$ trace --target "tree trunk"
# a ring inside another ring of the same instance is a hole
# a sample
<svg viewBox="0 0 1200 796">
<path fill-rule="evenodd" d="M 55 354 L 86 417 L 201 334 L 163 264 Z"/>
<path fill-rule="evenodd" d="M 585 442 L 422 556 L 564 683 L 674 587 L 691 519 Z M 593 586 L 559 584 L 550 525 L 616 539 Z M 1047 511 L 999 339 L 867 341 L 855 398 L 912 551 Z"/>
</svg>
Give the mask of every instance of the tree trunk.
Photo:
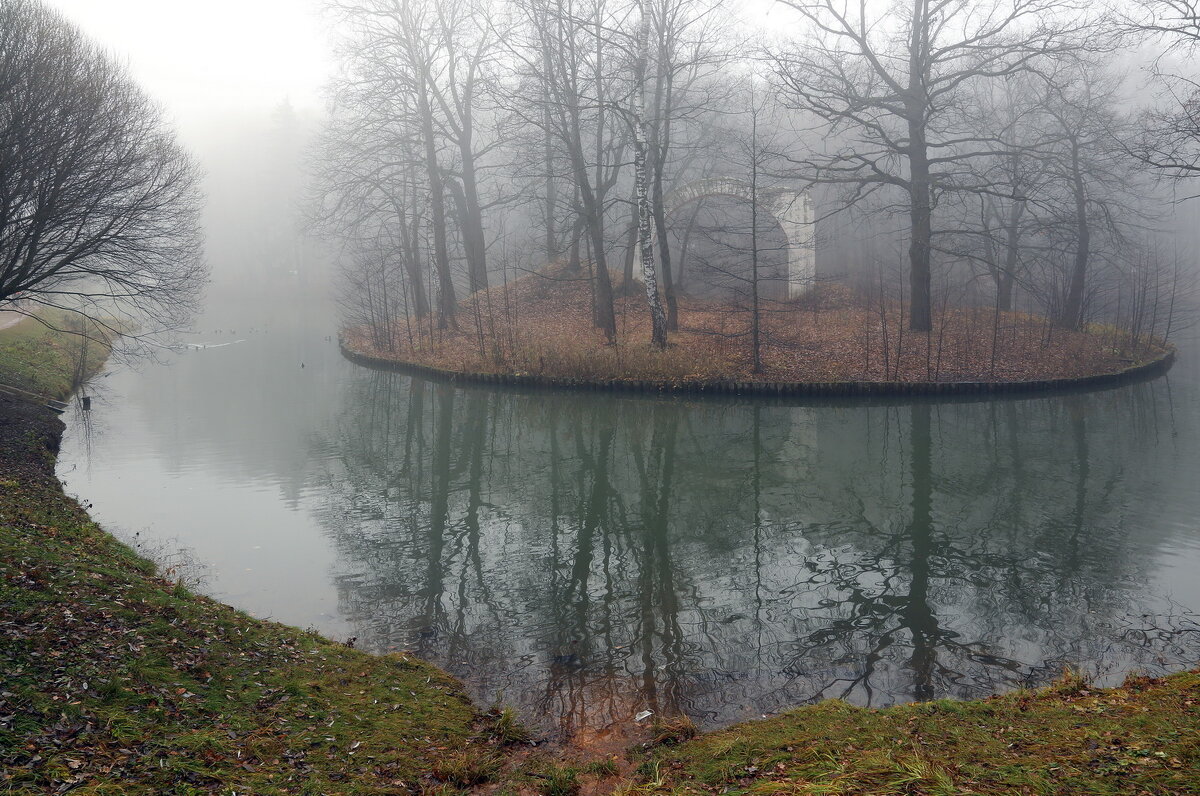
<svg viewBox="0 0 1200 796">
<path fill-rule="evenodd" d="M 650 201 L 647 168 L 648 140 L 645 112 L 646 104 L 645 77 L 648 58 L 650 22 L 645 6 L 645 0 L 639 0 L 638 4 L 640 15 L 637 56 L 635 62 L 635 75 L 636 87 L 633 111 L 634 125 L 634 149 L 635 185 L 639 222 L 639 243 L 643 277 L 652 323 L 651 341 L 655 348 L 664 349 L 667 344 L 667 319 L 659 299 L 654 251 L 652 216 Z"/>
<path fill-rule="evenodd" d="M 423 215 L 417 211 L 413 213 L 410 222 L 404 223 L 406 212 L 401 200 L 392 199 L 394 211 L 399 222 L 399 237 L 400 255 L 407 278 L 409 289 L 413 302 L 412 311 L 418 319 L 428 315 L 430 309 L 423 279 L 420 252 L 420 228 Z M 407 178 L 405 188 L 409 187 Z"/>
<path fill-rule="evenodd" d="M 438 161 L 432 112 L 426 87 L 422 85 L 417 95 L 419 112 L 422 119 L 424 142 L 425 165 L 430 191 L 430 203 L 435 261 L 439 289 L 438 302 L 438 328 L 457 327 L 456 319 L 457 303 L 450 268 L 446 229 L 444 186 Z"/>
<path fill-rule="evenodd" d="M 568 254 L 567 267 L 568 273 L 576 274 L 580 272 L 581 268 L 581 256 L 582 220 L 578 216 L 571 229 L 571 236 Z"/>
<path fill-rule="evenodd" d="M 909 327 L 911 331 L 928 332 L 932 330 L 931 268 L 932 211 L 931 192 L 931 177 L 926 136 L 926 118 L 928 103 L 926 82 L 929 66 L 929 13 L 928 0 L 914 0 L 910 42 L 907 94 L 905 98 L 905 114 L 908 130 L 908 145 L 911 236 L 910 245 L 910 308 Z"/>
<path fill-rule="evenodd" d="M 757 108 L 753 108 L 751 118 L 751 178 L 750 182 L 751 216 L 751 294 L 752 304 L 751 308 L 752 356 L 753 372 L 757 374 L 762 372 L 761 350 L 761 327 L 759 281 L 758 205 L 758 172 L 757 127 L 758 116 Z"/>
<path fill-rule="evenodd" d="M 911 331 L 930 332 L 932 328 L 931 301 L 931 250 L 932 220 L 930 172 L 923 126 L 919 122 L 909 121 L 910 148 L 910 197 L 911 209 L 910 274 L 910 312 L 909 327 Z"/>
<path fill-rule="evenodd" d="M 673 84 L 664 67 L 665 57 L 660 54 L 656 71 L 655 106 L 658 122 L 652 148 L 652 211 L 658 239 L 660 261 L 662 265 L 663 291 L 667 306 L 667 331 L 678 331 L 678 304 L 672 271 L 672 265 L 664 202 L 664 175 L 666 158 L 670 145 Z M 660 50 L 664 48 L 660 42 Z"/>
<path fill-rule="evenodd" d="M 413 228 L 406 236 L 410 241 L 403 254 L 405 266 L 413 298 L 416 317 L 421 318 L 427 315 L 430 310 L 422 273 L 419 238 L 419 227 L 421 216 L 414 213 Z"/>
<path fill-rule="evenodd" d="M 546 263 L 554 263 L 560 255 L 557 230 L 557 184 L 554 174 L 554 152 L 551 134 L 551 117 L 549 91 L 543 87 L 543 128 L 544 132 L 543 153 L 545 174 L 544 191 L 545 249 Z M 548 47 L 543 46 L 543 73 L 549 74 L 551 57 Z"/>
<path fill-rule="evenodd" d="M 595 293 L 594 322 L 597 328 L 601 329 L 612 343 L 616 340 L 616 327 L 612 285 L 604 249 L 603 225 L 598 221 L 593 219 L 593 223 L 588 223 L 593 250 L 593 263 L 595 274 Z"/>
<path fill-rule="evenodd" d="M 603 210 L 590 185 L 586 164 L 583 160 L 582 152 L 577 149 L 571 153 L 584 214 L 584 221 L 591 244 L 595 288 L 593 310 L 594 325 L 603 331 L 610 342 L 616 340 L 616 327 L 611 278 L 608 269 L 604 246 Z"/>
<path fill-rule="evenodd" d="M 572 204 L 575 213 L 570 230 L 570 241 L 568 245 L 568 252 L 567 269 L 568 273 L 577 274 L 581 271 L 581 239 L 583 232 L 584 219 L 579 211 L 580 205 L 580 192 L 577 184 L 574 189 L 574 196 Z"/>
<path fill-rule="evenodd" d="M 634 291 L 634 264 L 637 256 L 639 228 L 639 213 L 636 192 L 630 204 L 632 208 L 624 262 L 623 277 L 620 294 L 625 296 L 632 295 Z"/>
<path fill-rule="evenodd" d="M 691 235 L 693 231 L 704 203 L 704 198 L 695 201 L 682 237 L 677 276 L 677 280 L 673 280 L 681 291 L 686 283 L 685 272 Z"/>
<path fill-rule="evenodd" d="M 1006 228 L 1005 253 L 1005 265 L 1002 271 L 997 274 L 997 309 L 1002 312 L 1010 312 L 1012 308 L 1013 292 L 1017 270 L 1019 266 L 1020 242 L 1020 221 L 1025 209 L 1025 200 L 1017 200 L 1013 203 Z"/>
<path fill-rule="evenodd" d="M 1087 214 L 1087 196 L 1081 168 L 1078 142 L 1072 141 L 1071 158 L 1076 221 L 1076 251 L 1065 300 L 1056 324 L 1061 328 L 1076 330 L 1082 328 L 1086 276 L 1090 257 L 1090 226 Z"/>
<path fill-rule="evenodd" d="M 479 199 L 474 155 L 471 135 L 467 131 L 460 140 L 464 143 L 459 147 L 462 159 L 462 182 L 465 216 L 461 221 L 461 232 L 468 269 L 470 290 L 474 292 L 485 289 L 489 286 L 486 260 L 486 242 Z"/>
<path fill-rule="evenodd" d="M 678 331 L 678 303 L 672 270 L 672 266 L 663 195 L 662 169 L 657 164 L 657 157 L 653 185 L 652 211 L 659 244 L 659 252 L 662 269 L 664 295 L 667 305 L 667 331 Z"/>
<path fill-rule="evenodd" d="M 758 215 L 757 196 L 757 170 L 755 165 L 751 181 L 751 241 L 752 269 L 751 290 L 752 354 L 753 372 L 757 374 L 762 372 L 759 279 Z"/>
</svg>

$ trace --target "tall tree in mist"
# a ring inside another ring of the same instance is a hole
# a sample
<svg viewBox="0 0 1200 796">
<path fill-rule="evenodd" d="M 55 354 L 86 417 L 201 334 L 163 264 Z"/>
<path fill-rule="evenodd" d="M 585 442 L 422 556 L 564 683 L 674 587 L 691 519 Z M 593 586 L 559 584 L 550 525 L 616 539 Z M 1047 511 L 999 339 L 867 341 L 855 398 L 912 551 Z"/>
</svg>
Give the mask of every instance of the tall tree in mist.
<svg viewBox="0 0 1200 796">
<path fill-rule="evenodd" d="M 480 162 L 488 147 L 480 147 L 477 126 L 477 108 L 486 85 L 497 44 L 485 3 L 480 0 L 442 0 L 436 5 L 435 47 L 442 59 L 437 80 L 431 81 L 431 93 L 440 111 L 438 116 L 440 132 L 454 148 L 458 160 L 447 169 L 447 183 L 454 198 L 467 267 L 470 291 L 474 292 L 489 287 L 482 203 L 479 182 Z"/>
<path fill-rule="evenodd" d="M 314 227 L 331 239 L 338 241 L 346 252 L 343 269 L 346 304 L 350 320 L 377 325 L 389 325 L 395 320 L 392 301 L 377 302 L 375 298 L 388 294 L 397 299 L 403 296 L 406 313 L 423 320 L 432 310 L 426 285 L 425 239 L 427 235 L 430 199 L 423 147 L 412 131 L 416 107 L 410 94 L 393 92 L 371 80 L 348 80 L 335 83 L 332 93 L 332 113 L 315 150 L 314 186 L 315 194 L 310 219 Z M 399 286 L 380 281 L 403 273 Z M 404 270 L 396 271 L 387 263 L 398 258 Z M 361 112 L 368 107 L 377 113 L 367 117 Z M 379 249 L 385 240 L 392 244 L 385 252 Z"/>
<path fill-rule="evenodd" d="M 955 187 L 955 172 L 980 150 L 992 147 L 991 137 L 963 125 L 962 96 L 972 81 L 999 79 L 1030 69 L 1039 58 L 1077 48 L 1083 24 L 1064 18 L 1076 10 L 1071 0 L 918 0 L 882 7 L 831 0 L 782 0 L 809 24 L 811 35 L 773 59 L 792 106 L 813 115 L 824 125 L 831 149 L 797 156 L 795 165 L 812 183 L 848 186 L 851 201 L 887 188 L 904 196 L 900 204 L 909 217 L 910 329 L 926 333 L 932 329 L 931 263 L 934 208 L 940 194 Z"/>
<path fill-rule="evenodd" d="M 652 344 L 659 349 L 667 346 L 667 318 L 659 299 L 654 253 L 652 215 L 647 167 L 649 145 L 648 126 L 646 115 L 646 74 L 650 48 L 650 22 L 646 0 L 638 0 L 639 16 L 634 64 L 634 76 L 635 86 L 631 111 L 633 124 L 635 183 L 635 193 L 637 210 L 639 251 L 645 289 L 652 322 Z"/>
<path fill-rule="evenodd" d="M 1131 133 L 1116 109 L 1116 80 L 1094 62 L 1074 62 L 1071 67 L 1047 76 L 1044 107 L 1050 123 L 1048 131 L 1055 141 L 1041 164 L 1059 187 L 1054 203 L 1065 222 L 1070 249 L 1069 264 L 1053 314 L 1054 322 L 1060 327 L 1077 330 L 1084 324 L 1096 248 L 1094 239 L 1099 231 L 1115 231 L 1119 237 L 1119 225 L 1133 215 L 1132 202 L 1121 204 L 1137 181 L 1120 142 Z"/>
<path fill-rule="evenodd" d="M 613 288 L 608 266 L 605 214 L 609 195 L 621 176 L 630 135 L 622 114 L 614 112 L 629 81 L 613 64 L 621 62 L 610 32 L 619 24 L 620 10 L 604 0 L 522 0 L 516 5 L 524 35 L 513 54 L 521 63 L 526 108 L 518 110 L 523 123 L 545 127 L 546 134 L 560 154 L 576 198 L 578 215 L 589 244 L 593 286 L 593 322 L 611 341 L 616 335 L 616 319 L 613 303 Z"/>
<path fill-rule="evenodd" d="M 686 172 L 686 162 L 704 157 L 696 148 L 697 133 L 710 126 L 712 114 L 721 108 L 732 84 L 719 79 L 720 70 L 730 64 L 732 56 L 728 35 L 722 29 L 730 20 L 712 0 L 643 0 L 642 10 L 649 14 L 651 40 L 647 56 L 650 60 L 653 79 L 646 111 L 649 135 L 650 197 L 667 309 L 667 329 L 673 331 L 678 328 L 678 301 L 669 242 L 665 202 L 669 167 L 674 166 L 674 172 Z"/>
<path fill-rule="evenodd" d="M 962 193 L 948 209 L 951 216 L 949 240 L 937 249 L 952 256 L 980 263 L 995 289 L 996 312 L 1011 312 L 1016 288 L 1027 273 L 1032 259 L 1031 241 L 1040 222 L 1038 212 L 1044 205 L 1050 180 L 1041 161 L 1053 135 L 1047 129 L 1052 126 L 1044 108 L 1044 83 L 1035 74 L 1022 74 L 976 86 L 969 111 L 976 117 L 978 129 L 993 129 L 996 140 L 995 150 L 973 161 L 969 180 L 977 190 Z"/>
<path fill-rule="evenodd" d="M 480 159 L 487 153 L 478 136 L 478 114 L 497 43 L 484 4 L 469 0 L 334 0 L 328 5 L 343 27 L 345 40 L 341 49 L 345 73 L 334 83 L 335 117 L 343 122 L 342 130 L 358 140 L 349 146 L 363 150 L 377 170 L 357 168 L 363 184 L 385 186 L 382 177 L 416 153 L 424 176 L 428 212 L 427 221 L 435 269 L 439 328 L 456 325 L 457 299 L 452 263 L 451 221 L 456 222 L 471 293 L 489 286 L 480 180 Z M 333 148 L 333 139 L 327 139 L 327 151 Z"/>
<path fill-rule="evenodd" d="M 79 310 L 103 325 L 123 316 L 145 331 L 182 324 L 192 309 L 205 278 L 198 225 L 199 202 L 197 169 L 165 126 L 161 111 L 131 80 L 125 70 L 65 20 L 36 0 L 0 0 L 0 307 L 20 298 L 31 304 Z"/>
</svg>

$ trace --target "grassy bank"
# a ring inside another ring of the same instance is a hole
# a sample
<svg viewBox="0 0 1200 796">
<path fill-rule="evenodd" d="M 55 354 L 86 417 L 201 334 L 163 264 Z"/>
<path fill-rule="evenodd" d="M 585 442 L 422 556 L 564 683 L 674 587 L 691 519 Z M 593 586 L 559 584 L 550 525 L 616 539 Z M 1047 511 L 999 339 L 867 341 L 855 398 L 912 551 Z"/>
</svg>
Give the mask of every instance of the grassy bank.
<svg viewBox="0 0 1200 796">
<path fill-rule="evenodd" d="M 428 665 L 405 656 L 375 657 L 291 628 L 255 620 L 174 583 L 90 521 L 85 511 L 63 493 L 52 469 L 63 424 L 47 410 L 33 404 L 0 396 L 0 741 L 0 792 L 37 793 L 389 793 L 469 776 L 496 763 L 488 721 L 469 704 L 455 681 Z M 77 341 L 26 322 L 0 332 L 0 368 L 16 386 L 64 397 L 78 371 Z"/>
<path fill-rule="evenodd" d="M 1200 794 L 1200 674 L 1190 673 L 1162 679 L 1130 678 L 1121 689 L 1092 690 L 1079 678 L 1067 677 L 1051 688 L 970 702 L 937 701 L 876 711 L 854 708 L 836 701 L 806 707 L 767 721 L 735 726 L 662 753 L 644 765 L 641 792 L 795 794 Z"/>
<path fill-rule="evenodd" d="M 49 398 L 64 399 L 82 382 L 99 370 L 110 353 L 110 346 L 106 335 L 92 323 L 87 335 L 71 334 L 65 330 L 81 330 L 85 322 L 81 317 L 58 311 L 45 313 L 43 322 L 31 317 L 0 331 L 0 383 Z"/>
<path fill-rule="evenodd" d="M 307 632 L 251 618 L 173 582 L 95 525 L 80 506 L 64 494 L 52 471 L 62 424 L 45 409 L 0 397 L 0 793 L 159 794 L 450 794 L 473 790 L 490 794 L 659 793 L 1200 793 L 1200 674 L 1132 681 L 1122 689 L 1095 692 L 1070 679 L 1049 690 L 965 703 L 943 702 L 872 711 L 830 702 L 681 742 L 687 726 L 658 727 L 659 745 L 598 759 L 570 749 L 530 751 L 511 715 L 472 707 L 454 679 L 407 655 L 370 656 Z"/>
<path fill-rule="evenodd" d="M 591 324 L 589 281 L 560 268 L 525 275 L 511 283 L 474 294 L 460 304 L 456 328 L 436 329 L 429 320 L 401 319 L 389 325 L 359 324 L 343 330 L 343 344 L 348 351 L 368 358 L 474 375 L 502 374 L 560 383 L 653 382 L 670 387 L 731 382 L 750 384 L 921 384 L 1038 382 L 1119 373 L 1164 356 L 1165 345 L 1136 339 L 1113 327 L 1095 327 L 1079 332 L 1056 329 L 1039 316 L 981 308 L 939 307 L 931 334 L 908 332 L 904 308 L 897 304 L 870 305 L 838 285 L 823 285 L 801 300 L 764 302 L 761 315 L 761 371 L 754 373 L 749 310 L 739 304 L 685 296 L 679 300 L 679 330 L 671 334 L 668 348 L 660 352 L 649 345 L 649 320 L 640 288 L 616 299 L 618 333 L 612 344 Z"/>
<path fill-rule="evenodd" d="M 43 411 L 0 403 L 0 603 L 4 611 L 0 634 L 0 792 L 47 793 L 68 789 L 78 793 L 390 793 L 458 776 L 489 762 L 490 744 L 487 725 L 451 678 L 407 656 L 374 657 L 291 628 L 252 619 L 156 575 L 153 567 L 96 526 L 76 503 L 63 495 L 51 468 L 60 422 Z M 474 745 L 489 752 L 471 756 Z"/>
</svg>

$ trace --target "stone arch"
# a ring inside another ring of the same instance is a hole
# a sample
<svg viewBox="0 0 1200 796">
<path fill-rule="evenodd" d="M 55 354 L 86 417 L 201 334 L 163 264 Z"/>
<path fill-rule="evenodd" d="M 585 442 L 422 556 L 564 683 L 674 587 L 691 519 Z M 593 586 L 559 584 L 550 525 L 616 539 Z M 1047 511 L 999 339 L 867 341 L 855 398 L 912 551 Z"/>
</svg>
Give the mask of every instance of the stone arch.
<svg viewBox="0 0 1200 796">
<path fill-rule="evenodd" d="M 789 299 L 805 295 L 812 288 L 816 277 L 814 236 L 811 201 L 807 192 L 788 189 L 760 189 L 757 193 L 759 207 L 770 212 L 781 228 L 788 242 L 787 275 L 787 292 Z M 725 196 L 752 201 L 752 192 L 750 184 L 735 178 L 720 177 L 696 180 L 673 191 L 664 198 L 664 209 L 668 215 L 691 203 L 710 196 Z"/>
</svg>

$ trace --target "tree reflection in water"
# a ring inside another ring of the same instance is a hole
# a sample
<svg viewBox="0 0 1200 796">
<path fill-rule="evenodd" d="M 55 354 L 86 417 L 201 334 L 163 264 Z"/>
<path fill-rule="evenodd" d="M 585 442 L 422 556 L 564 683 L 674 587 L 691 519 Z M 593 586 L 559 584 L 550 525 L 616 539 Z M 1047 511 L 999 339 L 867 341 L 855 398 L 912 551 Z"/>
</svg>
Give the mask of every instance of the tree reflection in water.
<svg viewBox="0 0 1200 796">
<path fill-rule="evenodd" d="M 378 651 L 408 649 L 460 675 L 479 700 L 513 703 L 543 729 L 564 736 L 628 720 L 637 710 L 687 714 L 708 727 L 831 696 L 874 705 L 947 696 L 968 697 L 1045 682 L 1070 664 L 1101 675 L 1175 666 L 1196 658 L 1196 623 L 1154 590 L 1160 531 L 1135 521 L 1157 498 L 1152 468 L 1140 466 L 1156 453 L 1154 434 L 1172 423 L 1158 384 L 1087 396 L 1019 401 L 842 408 L 652 400 L 463 389 L 365 370 L 350 388 L 334 448 L 322 517 L 338 549 L 340 606 L 356 626 L 361 645 Z"/>
</svg>

